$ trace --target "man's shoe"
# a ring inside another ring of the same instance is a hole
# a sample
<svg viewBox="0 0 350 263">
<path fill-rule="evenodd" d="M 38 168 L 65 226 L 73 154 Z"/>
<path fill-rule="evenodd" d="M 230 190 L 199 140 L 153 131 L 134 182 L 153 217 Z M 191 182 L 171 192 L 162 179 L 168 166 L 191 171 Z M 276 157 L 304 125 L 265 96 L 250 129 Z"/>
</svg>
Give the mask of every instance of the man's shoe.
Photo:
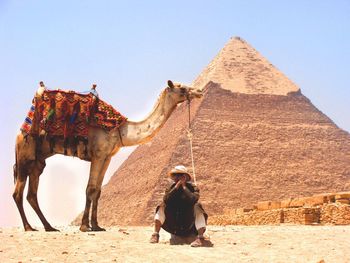
<svg viewBox="0 0 350 263">
<path fill-rule="evenodd" d="M 191 243 L 191 247 L 200 247 L 204 246 L 205 239 L 203 238 L 205 237 L 197 237 L 196 240 Z"/>
<path fill-rule="evenodd" d="M 159 241 L 159 233 L 153 233 L 150 240 L 150 243 L 158 243 Z"/>
</svg>

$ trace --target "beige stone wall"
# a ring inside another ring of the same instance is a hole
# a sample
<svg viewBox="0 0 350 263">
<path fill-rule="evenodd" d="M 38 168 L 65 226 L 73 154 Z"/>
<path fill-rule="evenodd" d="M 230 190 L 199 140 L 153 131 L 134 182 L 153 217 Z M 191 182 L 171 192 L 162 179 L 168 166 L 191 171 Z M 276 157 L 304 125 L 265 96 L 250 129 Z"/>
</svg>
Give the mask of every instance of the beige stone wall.
<svg viewBox="0 0 350 263">
<path fill-rule="evenodd" d="M 345 204 L 334 203 L 330 203 L 322 206 L 320 220 L 322 224 L 347 225 L 350 225 L 350 206 Z"/>
<path fill-rule="evenodd" d="M 296 198 L 292 198 L 281 201 L 267 201 L 259 202 L 254 207 L 254 209 L 240 208 L 241 209 L 226 210 L 223 215 L 217 215 L 209 218 L 209 224 L 222 225 L 277 225 L 282 223 L 293 224 L 301 224 L 305 225 L 320 224 L 345 225 L 350 224 L 350 192 L 343 192 L 339 193 L 334 193 L 320 194 L 308 197 Z"/>
<path fill-rule="evenodd" d="M 280 224 L 281 218 L 283 216 L 281 210 L 268 210 L 264 211 L 252 210 L 254 211 L 245 212 L 241 213 L 233 211 L 230 213 L 219 216 L 209 217 L 209 224 L 222 225 L 276 225 Z"/>
<path fill-rule="evenodd" d="M 311 224 L 315 224 L 319 223 L 320 213 L 320 208 L 308 208 L 301 207 L 297 208 L 287 208 L 283 209 L 283 221 L 280 223 L 299 224 L 303 224 L 307 225 Z"/>
</svg>

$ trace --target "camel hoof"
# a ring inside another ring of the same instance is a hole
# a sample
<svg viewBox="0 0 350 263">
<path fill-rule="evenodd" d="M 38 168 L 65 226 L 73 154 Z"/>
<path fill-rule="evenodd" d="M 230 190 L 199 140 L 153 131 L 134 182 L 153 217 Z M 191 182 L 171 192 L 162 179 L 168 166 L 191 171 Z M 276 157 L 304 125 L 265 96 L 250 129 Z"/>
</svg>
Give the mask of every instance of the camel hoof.
<svg viewBox="0 0 350 263">
<path fill-rule="evenodd" d="M 25 231 L 38 231 L 38 230 L 33 228 L 30 226 L 26 226 L 25 229 Z"/>
<path fill-rule="evenodd" d="M 96 227 L 92 227 L 91 230 L 94 231 L 105 231 L 107 230 L 98 226 L 94 226 Z"/>
<path fill-rule="evenodd" d="M 50 227 L 45 228 L 45 231 L 48 232 L 60 232 L 60 230 L 54 228 L 50 226 Z"/>
<path fill-rule="evenodd" d="M 81 225 L 80 230 L 82 232 L 87 232 L 91 231 L 91 228 L 90 227 L 85 225 Z"/>
</svg>

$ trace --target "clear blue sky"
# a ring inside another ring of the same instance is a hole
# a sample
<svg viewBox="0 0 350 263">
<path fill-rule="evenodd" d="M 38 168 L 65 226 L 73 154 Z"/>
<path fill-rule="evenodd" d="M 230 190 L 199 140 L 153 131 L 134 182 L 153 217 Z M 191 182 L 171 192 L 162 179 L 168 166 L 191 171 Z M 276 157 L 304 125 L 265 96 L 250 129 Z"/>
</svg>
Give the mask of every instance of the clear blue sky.
<svg viewBox="0 0 350 263">
<path fill-rule="evenodd" d="M 0 226 L 19 225 L 19 215 L 11 198 L 13 187 L 12 167 L 14 160 L 14 148 L 15 136 L 25 116 L 39 81 L 43 79 L 49 88 L 87 90 L 92 83 L 97 83 L 100 96 L 131 119 L 139 119 L 150 110 L 160 91 L 165 85 L 167 79 L 190 84 L 200 72 L 232 36 L 242 37 L 299 86 L 306 96 L 341 128 L 350 131 L 349 107 L 350 103 L 350 1 L 345 0 L 323 1 L 219 1 L 80 1 L 0 0 L 0 34 L 1 124 L 0 212 Z M 81 161 L 57 157 L 52 159 L 44 173 L 39 191 L 39 202 L 43 203 L 44 212 L 53 224 L 68 224 L 74 215 L 83 209 L 85 185 L 88 177 L 88 164 Z M 107 173 L 107 181 L 122 158 L 126 157 L 129 151 L 123 151 Z M 65 189 L 65 195 L 61 198 L 57 189 Z M 59 207 L 60 215 L 55 214 L 51 207 Z M 32 214 L 29 222 L 37 222 Z"/>
</svg>

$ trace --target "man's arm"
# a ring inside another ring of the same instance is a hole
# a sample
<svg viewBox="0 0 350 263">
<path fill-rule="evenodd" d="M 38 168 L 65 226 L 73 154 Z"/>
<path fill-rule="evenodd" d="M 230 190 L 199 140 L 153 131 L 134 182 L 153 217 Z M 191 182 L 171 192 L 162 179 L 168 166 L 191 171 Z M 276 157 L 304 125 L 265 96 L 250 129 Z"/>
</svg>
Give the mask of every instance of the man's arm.
<svg viewBox="0 0 350 263">
<path fill-rule="evenodd" d="M 173 198 L 175 193 L 178 189 L 176 186 L 178 184 L 173 184 L 168 188 L 167 188 L 163 197 L 164 204 L 165 203 L 166 203 Z"/>
<path fill-rule="evenodd" d="M 197 186 L 193 185 L 192 184 L 194 191 L 193 193 L 186 185 L 185 183 L 183 186 L 182 184 L 182 187 L 186 196 L 186 197 L 189 201 L 190 203 L 195 204 L 197 201 L 198 203 L 199 197 L 199 190 Z"/>
</svg>

